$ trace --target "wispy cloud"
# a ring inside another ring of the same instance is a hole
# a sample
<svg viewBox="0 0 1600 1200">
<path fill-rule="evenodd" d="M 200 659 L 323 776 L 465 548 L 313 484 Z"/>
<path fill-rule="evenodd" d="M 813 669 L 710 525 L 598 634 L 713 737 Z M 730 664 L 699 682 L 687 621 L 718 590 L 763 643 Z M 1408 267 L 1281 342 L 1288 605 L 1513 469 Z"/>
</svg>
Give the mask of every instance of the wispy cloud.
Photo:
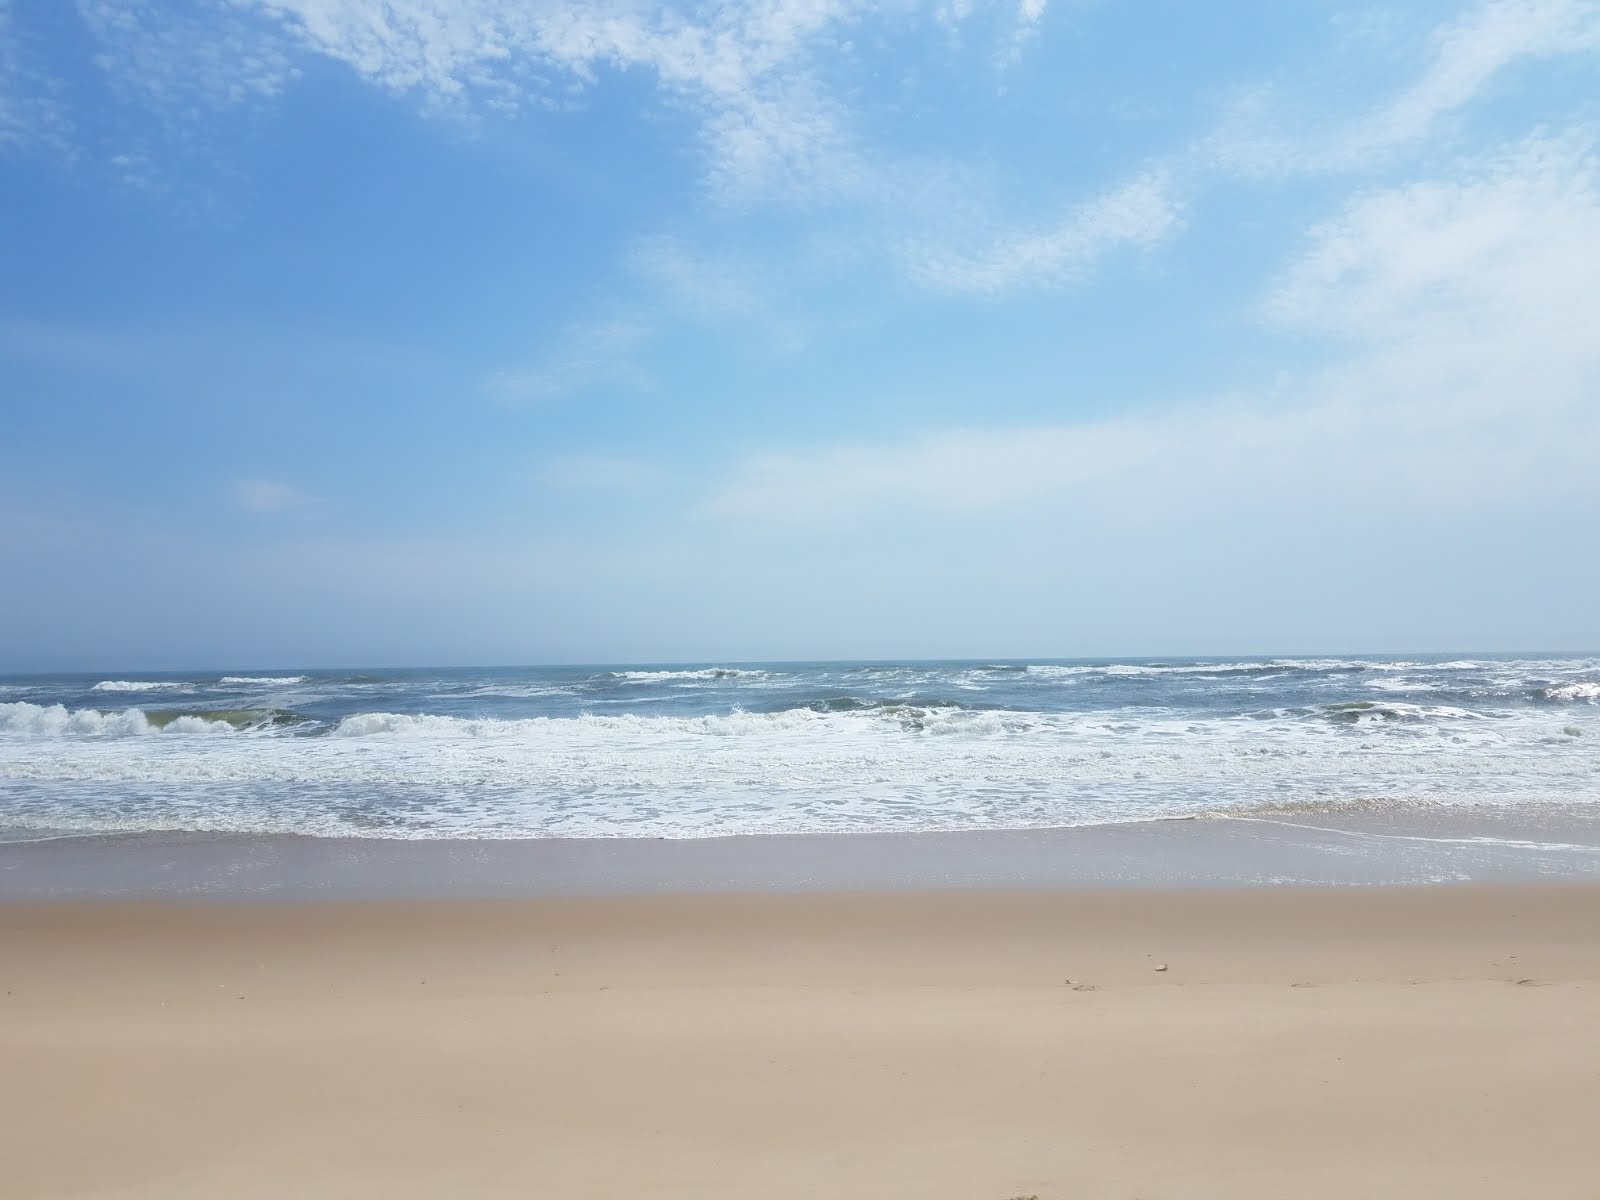
<svg viewBox="0 0 1600 1200">
<path fill-rule="evenodd" d="M 838 68 L 853 40 L 911 30 L 929 20 L 957 27 L 983 9 L 1005 13 L 999 38 L 1035 36 L 1046 19 L 1045 0 L 873 5 L 861 0 L 751 0 L 694 6 L 590 0 L 554 5 L 491 0 L 222 0 L 175 8 L 132 0 L 76 0 L 112 86 L 173 122 L 278 96 L 312 59 L 333 60 L 373 86 L 437 109 L 539 108 L 605 85 L 609 74 L 627 73 L 652 82 L 658 101 L 693 120 L 705 193 L 725 217 L 758 207 L 832 230 L 930 289 L 989 296 L 1080 281 L 1107 252 L 1158 247 L 1185 228 L 1187 209 L 1215 179 L 1276 173 L 1360 171 L 1432 136 L 1519 63 L 1600 50 L 1600 4 L 1595 0 L 1485 0 L 1437 28 L 1413 51 L 1414 73 L 1391 94 L 1363 111 L 1288 87 L 1254 90 L 1217 132 L 1152 159 L 1131 174 L 1061 195 L 1052 213 L 1031 197 L 1003 203 L 1004 183 L 957 154 L 915 156 L 869 136 L 870 114 Z M 0 147 L 64 120 L 41 88 L 0 85 Z M 499 376 L 495 388 L 532 397 L 571 390 L 595 372 L 578 353 L 569 365 Z M 662 283 L 703 259 L 684 244 L 652 251 L 647 240 L 639 262 Z M 134 182 L 153 177 L 147 146 L 123 146 L 114 160 Z M 0 0 L 0 67 L 21 61 L 9 0 Z M 707 277 L 699 280 L 723 299 L 704 301 L 733 307 L 735 285 Z M 1321 118 L 1295 121 L 1312 101 Z"/>
<path fill-rule="evenodd" d="M 681 239 L 664 236 L 653 236 L 638 240 L 629 251 L 629 261 L 635 272 L 663 292 L 681 308 L 710 315 L 748 313 L 756 304 L 753 286 L 745 267 L 725 254 L 713 254 L 698 252 Z"/>
<path fill-rule="evenodd" d="M 1160 243 L 1182 226 L 1182 203 L 1174 191 L 1171 180 L 1159 172 L 1145 173 L 1071 210 L 1064 220 L 1051 227 L 1003 232 L 983 249 L 963 252 L 944 242 L 913 242 L 906 250 L 907 270 L 913 279 L 942 290 L 996 294 L 1024 285 L 1057 283 L 1081 277 L 1102 255 L 1121 248 L 1148 248 Z"/>
<path fill-rule="evenodd" d="M 1137 180 L 1121 196 L 1077 203 L 1063 225 L 1044 220 L 1011 231 L 979 207 L 965 164 L 905 157 L 862 136 L 854 100 L 834 79 L 842 47 L 870 23 L 881 32 L 929 18 L 956 25 L 984 7 L 1010 11 L 1018 34 L 1036 32 L 1045 11 L 1044 1 L 875 5 L 859 0 L 754 0 L 708 6 L 639 6 L 627 0 L 588 0 L 553 6 L 496 0 L 227 0 L 174 10 L 131 0 L 76 0 L 98 47 L 97 61 L 115 87 L 175 127 L 219 109 L 272 98 L 294 83 L 308 57 L 337 60 L 374 87 L 442 109 L 543 107 L 602 84 L 608 72 L 628 72 L 652 78 L 661 101 L 693 117 L 707 197 L 732 212 L 760 205 L 804 216 L 822 209 L 871 231 L 861 241 L 879 246 L 943 240 L 942 229 L 963 212 L 973 217 L 955 243 L 971 248 L 943 263 L 910 255 L 915 276 L 936 286 L 980 290 L 1071 278 L 1093 257 L 1095 243 L 1145 239 L 1153 214 L 1129 211 L 1151 188 Z M 153 178 L 148 145 L 120 147 L 116 161 L 132 182 Z M 1129 219 L 1147 221 L 1142 231 L 1113 228 Z M 897 226 L 900 237 L 882 237 L 884 225 Z"/>
<path fill-rule="evenodd" d="M 1486 0 L 1431 32 L 1417 76 L 1394 93 L 1355 117 L 1324 118 L 1297 129 L 1280 114 L 1296 112 L 1298 106 L 1280 89 L 1256 89 L 1248 92 L 1230 122 L 1203 143 L 1201 157 L 1226 170 L 1268 174 L 1356 170 L 1380 162 L 1401 148 L 1416 143 L 1435 133 L 1444 119 L 1465 109 L 1487 92 L 1496 79 L 1521 62 L 1600 51 L 1600 5 L 1591 0 Z"/>
<path fill-rule="evenodd" d="M 0 0 L 0 152 L 40 147 L 62 154 L 70 153 L 72 125 L 59 96 L 59 84 L 42 66 L 16 24 L 12 0 Z"/>
<path fill-rule="evenodd" d="M 485 381 L 485 389 L 492 398 L 506 404 L 533 404 L 557 399 L 603 387 L 646 389 L 652 384 L 649 374 L 638 362 L 638 352 L 650 341 L 655 331 L 647 323 L 620 320 L 568 327 L 544 358 L 530 366 L 496 372 Z"/>
<path fill-rule="evenodd" d="M 240 479 L 233 484 L 233 496 L 236 504 L 249 511 L 259 513 L 275 512 L 303 507 L 316 503 L 316 498 L 297 487 L 280 481 L 260 479 Z"/>
<path fill-rule="evenodd" d="M 1600 326 L 1600 202 L 1594 152 L 1578 144 L 1534 139 L 1509 150 L 1472 176 L 1371 191 L 1351 201 L 1339 216 L 1315 229 L 1267 303 L 1272 318 L 1315 333 L 1361 337 L 1367 348 L 1333 370 L 1285 383 L 1265 394 L 1210 401 L 1090 423 L 995 430 L 949 430 L 887 445 L 848 445 L 750 458 L 705 502 L 706 514 L 726 519 L 791 524 L 868 523 L 901 514 L 987 514 L 1045 506 L 1068 521 L 1073 513 L 1135 522 L 1156 513 L 1253 510 L 1270 497 L 1299 511 L 1473 509 L 1561 496 L 1600 501 L 1600 405 L 1600 346 L 1589 333 Z"/>
<path fill-rule="evenodd" d="M 668 95 L 691 104 L 702 116 L 711 186 L 730 196 L 782 185 L 787 178 L 815 174 L 819 150 L 837 136 L 830 107 L 809 85 L 808 48 L 830 28 L 848 21 L 869 6 L 825 0 L 779 0 L 696 9 L 671 6 L 642 7 L 619 0 L 598 0 L 554 6 L 532 6 L 508 0 L 479 0 L 469 5 L 417 0 L 256 0 L 258 8 L 279 18 L 300 45 L 347 64 L 362 77 L 395 93 L 415 93 L 432 103 L 470 102 L 479 97 L 510 104 L 537 102 L 549 93 L 552 73 L 587 85 L 605 69 L 648 72 Z"/>
<path fill-rule="evenodd" d="M 1352 200 L 1339 215 L 1314 229 L 1309 244 L 1270 299 L 1269 313 L 1281 323 L 1328 333 L 1381 340 L 1430 335 L 1446 328 L 1459 338 L 1481 337 L 1555 349 L 1551 342 L 1572 343 L 1566 351 L 1582 351 L 1592 344 L 1591 330 L 1600 327 L 1600 197 L 1593 145 L 1589 138 L 1538 136 L 1474 163 L 1463 164 L 1452 177 L 1366 193 Z"/>
<path fill-rule="evenodd" d="M 143 0 L 77 0 L 78 13 L 99 44 L 97 62 L 116 87 L 143 100 L 153 111 L 177 121 L 192 118 L 207 110 L 278 96 L 300 73 L 282 39 L 274 37 L 271 26 L 236 3 L 209 3 L 198 6 L 151 5 Z"/>
</svg>

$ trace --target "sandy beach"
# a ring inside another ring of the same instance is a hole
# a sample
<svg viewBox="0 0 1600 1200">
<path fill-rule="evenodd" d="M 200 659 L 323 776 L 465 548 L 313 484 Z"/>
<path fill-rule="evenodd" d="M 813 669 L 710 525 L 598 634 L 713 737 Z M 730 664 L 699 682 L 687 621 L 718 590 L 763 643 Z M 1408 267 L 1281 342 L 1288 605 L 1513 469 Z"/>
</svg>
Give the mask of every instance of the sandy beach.
<svg viewBox="0 0 1600 1200">
<path fill-rule="evenodd" d="M 941 1200 L 1411 1196 L 1594 1197 L 1600 1173 L 1600 887 L 1582 885 L 1352 889 L 970 891 L 348 904 L 11 904 L 0 907 L 0 1192 L 9 1197 L 422 1196 L 914 1197 Z"/>
</svg>

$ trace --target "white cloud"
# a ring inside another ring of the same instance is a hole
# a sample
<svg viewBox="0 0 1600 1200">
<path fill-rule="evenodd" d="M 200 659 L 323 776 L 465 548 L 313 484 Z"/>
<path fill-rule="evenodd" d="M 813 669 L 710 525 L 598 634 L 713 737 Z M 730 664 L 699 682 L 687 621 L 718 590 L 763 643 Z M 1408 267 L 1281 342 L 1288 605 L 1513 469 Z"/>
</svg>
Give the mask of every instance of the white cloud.
<svg viewBox="0 0 1600 1200">
<path fill-rule="evenodd" d="M 293 81 L 308 53 L 341 62 L 373 86 L 441 108 L 551 104 L 571 90 L 598 86 L 605 71 L 637 72 L 654 79 L 658 94 L 696 120 L 708 195 L 736 210 L 759 204 L 805 214 L 825 207 L 877 230 L 892 224 L 929 243 L 946 240 L 930 232 L 967 213 L 971 218 L 955 242 L 973 248 L 962 257 L 912 263 L 917 276 L 944 287 L 998 291 L 1012 277 L 1032 283 L 1071 279 L 1099 244 L 1146 240 L 1163 213 L 1131 210 L 1140 203 L 1154 204 L 1148 183 L 1136 180 L 1124 193 L 1082 206 L 1063 227 L 1007 231 L 978 210 L 968 168 L 958 162 L 911 160 L 862 141 L 854 108 L 829 81 L 843 44 L 864 23 L 914 22 L 928 5 L 920 0 L 872 5 L 863 0 L 727 0 L 706 6 L 643 6 L 628 0 L 590 0 L 552 5 L 506 0 L 201 0 L 197 9 L 172 10 L 134 0 L 77 0 L 101 47 L 98 60 L 115 84 L 172 121 L 278 94 Z M 1044 0 L 1022 0 L 1013 10 L 1017 36 L 1030 36 L 1044 15 Z M 964 20 L 977 5 L 934 11 L 946 22 Z M 881 246 L 896 242 L 876 231 L 862 240 Z M 1146 222 L 1141 231 L 1113 227 L 1125 220 Z M 136 149 L 123 157 L 144 177 Z"/>
<path fill-rule="evenodd" d="M 1442 117 L 1471 103 L 1499 73 L 1522 60 L 1600 49 L 1600 7 L 1589 0 L 1489 0 L 1462 18 L 1436 31 L 1433 61 L 1418 81 L 1370 117 L 1342 149 L 1345 156 L 1356 159 L 1424 137 Z"/>
<path fill-rule="evenodd" d="M 1600 202 L 1595 155 L 1573 143 L 1533 140 L 1465 178 L 1370 192 L 1315 232 L 1269 303 L 1273 317 L 1315 333 L 1364 338 L 1363 350 L 1343 365 L 1261 395 L 1081 424 L 1004 430 L 951 430 L 893 445 L 841 447 L 749 459 L 706 502 L 707 513 L 725 518 L 794 524 L 876 521 L 897 514 L 990 515 L 1044 508 L 1065 520 L 1130 521 L 1192 520 L 1198 514 L 1252 521 L 1277 504 L 1335 519 L 1344 511 L 1391 511 L 1397 524 L 1416 511 L 1484 512 L 1507 503 L 1600 502 L 1600 341 Z"/>
<path fill-rule="evenodd" d="M 503 0 L 255 0 L 260 9 L 278 17 L 295 40 L 318 53 L 343 62 L 367 80 L 396 93 L 419 93 L 431 102 L 452 102 L 480 95 L 516 103 L 548 91 L 551 74 L 591 84 L 603 69 L 647 71 L 667 94 L 691 103 L 700 112 L 709 157 L 708 178 L 718 193 L 731 198 L 812 183 L 840 136 L 835 108 L 813 87 L 809 53 L 813 40 L 872 6 L 823 0 L 766 0 L 756 3 L 721 3 L 702 9 L 639 6 L 623 0 L 602 0 L 556 5 L 530 5 Z"/>
<path fill-rule="evenodd" d="M 1356 198 L 1337 217 L 1315 229 L 1310 246 L 1271 298 L 1270 313 L 1279 321 L 1324 332 L 1380 339 L 1433 335 L 1443 327 L 1459 338 L 1477 337 L 1549 347 L 1551 340 L 1589 345 L 1600 322 L 1600 205 L 1596 159 L 1585 140 L 1535 138 L 1483 163 L 1463 168 L 1456 178 L 1376 191 Z"/>
<path fill-rule="evenodd" d="M 1174 194 L 1170 180 L 1159 173 L 1146 173 L 1070 211 L 1065 220 L 1051 228 L 1005 232 L 981 250 L 959 252 L 947 242 L 915 242 L 906 250 L 907 268 L 913 279 L 942 290 L 995 294 L 1023 285 L 1055 283 L 1080 277 L 1101 255 L 1123 247 L 1150 248 L 1173 234 L 1182 225 L 1181 204 Z"/>
<path fill-rule="evenodd" d="M 1600 51 L 1600 5 L 1593 0 L 1485 0 L 1460 17 L 1433 30 L 1424 65 L 1415 80 L 1362 115 L 1341 125 L 1313 124 L 1295 133 L 1284 133 L 1279 113 L 1295 105 L 1278 90 L 1256 89 L 1245 93 L 1230 124 L 1202 144 L 1200 157 L 1226 169 L 1255 173 L 1357 170 L 1382 160 L 1402 147 L 1415 144 L 1435 133 L 1444 119 L 1476 102 L 1500 75 L 1522 62 Z"/>
<path fill-rule="evenodd" d="M 633 269 L 684 308 L 709 315 L 747 313 L 756 305 L 753 290 L 744 268 L 726 256 L 714 256 L 697 253 L 681 240 L 663 236 L 639 239 L 628 256 Z"/>
<path fill-rule="evenodd" d="M 17 29 L 11 0 L 0 0 L 0 152 L 42 146 L 58 153 L 68 153 L 70 146 L 71 124 L 58 97 L 59 84 L 40 67 L 29 45 Z"/>
<path fill-rule="evenodd" d="M 1182 229 L 1185 200 L 1214 172 L 1356 169 L 1434 134 L 1445 117 L 1466 107 L 1514 64 L 1600 48 L 1600 3 L 1595 0 L 1488 0 L 1433 32 L 1415 80 L 1353 121 L 1286 136 L 1276 113 L 1295 108 L 1280 94 L 1258 91 L 1227 128 L 1103 193 L 1070 200 L 1055 217 L 1001 219 L 1000 185 L 956 158 L 912 158 L 866 140 L 852 94 L 836 82 L 840 47 L 872 27 L 925 20 L 925 0 L 873 5 L 861 0 L 724 0 L 704 6 L 643 5 L 627 0 L 534 4 L 513 0 L 202 0 L 181 9 L 133 0 L 76 0 L 100 47 L 99 60 L 117 86 L 166 115 L 180 117 L 276 95 L 291 84 L 308 54 L 338 61 L 376 87 L 435 106 L 546 104 L 572 90 L 601 86 L 606 72 L 633 72 L 653 80 L 659 96 L 694 117 L 709 195 L 734 209 L 762 203 L 806 218 L 825 208 L 836 217 L 834 233 L 887 254 L 916 282 L 940 290 L 992 295 L 1020 287 L 1056 286 L 1079 279 L 1108 251 L 1156 246 Z M 1018 0 L 1009 35 L 1032 36 L 1045 15 L 1045 0 Z M 15 103 L 0 86 L 0 142 L 16 136 Z M 151 168 L 135 147 L 117 159 L 130 178 L 147 178 Z M 960 23 L 980 5 L 931 5 L 935 20 Z M 523 391 L 571 390 L 561 378 L 528 378 Z M 6 61 L 8 1 L 0 0 L 0 62 Z M 655 263 L 663 276 L 682 264 Z"/>
<path fill-rule="evenodd" d="M 259 479 L 243 479 L 235 482 L 233 488 L 235 502 L 241 507 L 253 512 L 273 512 L 303 507 L 316 502 L 315 498 L 294 486 L 283 482 Z"/>
<path fill-rule="evenodd" d="M 651 379 L 637 361 L 637 353 L 655 334 L 650 326 L 634 321 L 621 320 L 567 327 L 552 352 L 545 360 L 528 367 L 497 372 L 486 379 L 485 388 L 492 397 L 507 404 L 525 404 L 549 401 L 601 387 L 649 388 Z"/>
<path fill-rule="evenodd" d="M 272 36 L 271 27 L 226 0 L 204 0 L 197 6 L 152 5 L 142 0 L 77 0 L 78 13 L 101 47 L 95 59 L 116 86 L 138 96 L 162 116 L 183 119 L 214 109 L 277 96 L 299 73 L 282 41 Z"/>
</svg>

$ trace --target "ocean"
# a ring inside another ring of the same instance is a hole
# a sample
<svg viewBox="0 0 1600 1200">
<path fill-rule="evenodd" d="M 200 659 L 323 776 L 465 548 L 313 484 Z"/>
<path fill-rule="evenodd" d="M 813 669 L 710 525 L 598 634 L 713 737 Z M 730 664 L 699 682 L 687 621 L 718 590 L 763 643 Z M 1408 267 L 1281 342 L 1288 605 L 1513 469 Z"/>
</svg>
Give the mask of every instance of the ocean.
<svg viewBox="0 0 1600 1200">
<path fill-rule="evenodd" d="M 0 678 L 0 840 L 19 841 L 78 834 L 204 832 L 402 839 L 700 838 L 718 835 L 1045 829 L 1217 815 L 1409 812 L 1488 807 L 1534 814 L 1600 812 L 1600 657 L 1459 657 L 717 664 L 663 666 L 147 673 Z"/>
</svg>

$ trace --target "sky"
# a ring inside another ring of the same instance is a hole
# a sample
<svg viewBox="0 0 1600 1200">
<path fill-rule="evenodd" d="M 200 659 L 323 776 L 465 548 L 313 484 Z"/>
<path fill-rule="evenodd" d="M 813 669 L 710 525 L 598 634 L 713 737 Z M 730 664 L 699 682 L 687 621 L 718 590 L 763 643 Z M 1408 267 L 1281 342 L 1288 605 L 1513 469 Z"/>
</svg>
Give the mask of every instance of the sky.
<svg viewBox="0 0 1600 1200">
<path fill-rule="evenodd" d="M 621 0 L 0 0 L 0 670 L 1599 649 L 1600 626 L 1600 4 L 1578 0 L 1357 4 L 1291 0 L 1180 5 L 1133 0 L 636 2 Z"/>
</svg>

